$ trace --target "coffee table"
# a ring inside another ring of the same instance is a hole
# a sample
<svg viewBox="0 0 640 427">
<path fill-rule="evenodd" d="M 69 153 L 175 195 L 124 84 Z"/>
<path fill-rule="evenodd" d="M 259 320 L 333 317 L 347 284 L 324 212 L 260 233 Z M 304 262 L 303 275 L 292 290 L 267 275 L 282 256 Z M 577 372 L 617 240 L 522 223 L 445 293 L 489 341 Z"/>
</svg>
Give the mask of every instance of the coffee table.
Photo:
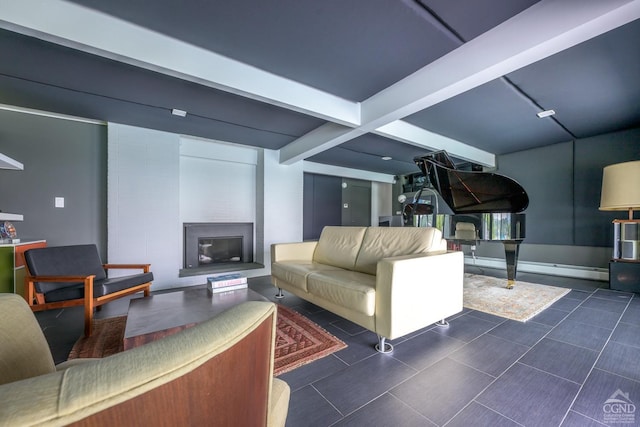
<svg viewBox="0 0 640 427">
<path fill-rule="evenodd" d="M 249 288 L 217 293 L 213 293 L 205 286 L 179 291 L 153 295 L 144 298 L 132 299 L 129 305 L 124 337 L 124 350 L 130 349 L 178 332 L 215 316 L 232 307 L 247 301 L 268 301 L 268 299 Z"/>
</svg>

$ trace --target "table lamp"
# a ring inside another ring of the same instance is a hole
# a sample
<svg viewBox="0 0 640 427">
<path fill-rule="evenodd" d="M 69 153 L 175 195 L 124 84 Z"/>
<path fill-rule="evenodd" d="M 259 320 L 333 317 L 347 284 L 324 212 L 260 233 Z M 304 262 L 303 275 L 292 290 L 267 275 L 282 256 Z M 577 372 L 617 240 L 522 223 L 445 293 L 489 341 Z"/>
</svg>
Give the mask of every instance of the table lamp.
<svg viewBox="0 0 640 427">
<path fill-rule="evenodd" d="M 640 256 L 640 220 L 633 220 L 633 209 L 640 209 L 640 161 L 630 161 L 606 166 L 603 171 L 603 179 L 600 205 L 599 209 L 605 211 L 628 211 L 628 220 L 614 220 L 614 259 L 638 260 Z"/>
<path fill-rule="evenodd" d="M 603 175 L 600 210 L 609 211 L 615 211 L 619 210 L 628 211 L 629 215 L 628 219 L 633 221 L 633 209 L 640 209 L 640 161 L 632 161 L 606 166 L 603 171 Z"/>
</svg>

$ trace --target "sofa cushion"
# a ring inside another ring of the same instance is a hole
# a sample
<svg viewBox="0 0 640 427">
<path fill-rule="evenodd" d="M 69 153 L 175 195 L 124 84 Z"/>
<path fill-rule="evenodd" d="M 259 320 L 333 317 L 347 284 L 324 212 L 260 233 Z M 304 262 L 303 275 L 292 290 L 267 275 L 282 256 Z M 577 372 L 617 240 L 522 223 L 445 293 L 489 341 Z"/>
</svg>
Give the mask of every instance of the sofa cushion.
<svg viewBox="0 0 640 427">
<path fill-rule="evenodd" d="M 375 315 L 375 291 L 376 277 L 371 275 L 348 270 L 337 270 L 333 271 L 318 272 L 310 274 L 307 279 L 307 285 L 309 293 L 338 305 L 342 306 L 369 316 Z"/>
<path fill-rule="evenodd" d="M 319 263 L 334 266 L 351 270 L 354 268 L 359 249 L 366 231 L 367 227 L 353 227 L 327 226 L 324 227 L 314 253 L 313 260 Z"/>
<path fill-rule="evenodd" d="M 312 273 L 328 270 L 340 270 L 340 268 L 314 262 L 290 260 L 290 261 L 272 263 L 271 274 L 272 276 L 306 292 L 308 291 L 307 286 L 307 276 Z"/>
<path fill-rule="evenodd" d="M 423 253 L 446 253 L 446 241 L 444 246 L 441 231 L 433 227 L 369 227 L 366 231 L 354 268 L 356 271 L 375 275 L 378 261 L 384 258 Z"/>
</svg>

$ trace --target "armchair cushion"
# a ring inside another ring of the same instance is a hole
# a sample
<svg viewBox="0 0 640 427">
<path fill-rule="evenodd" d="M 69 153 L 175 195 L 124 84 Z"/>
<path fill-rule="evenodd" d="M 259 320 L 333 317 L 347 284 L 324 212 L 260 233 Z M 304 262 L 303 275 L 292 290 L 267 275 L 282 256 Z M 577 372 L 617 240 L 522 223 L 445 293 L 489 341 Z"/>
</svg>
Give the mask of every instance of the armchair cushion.
<svg viewBox="0 0 640 427">
<path fill-rule="evenodd" d="M 132 275 L 110 278 L 106 278 L 102 280 L 94 280 L 94 285 L 93 294 L 94 298 L 106 295 L 144 283 L 153 281 L 153 272 Z M 45 293 L 45 298 L 46 302 L 54 302 L 82 298 L 84 294 L 84 283 L 72 284 L 65 283 L 64 286 L 49 291 Z M 49 286 L 49 283 L 44 284 Z"/>
<path fill-rule="evenodd" d="M 84 276 L 95 275 L 94 283 L 107 277 L 97 250 L 96 245 L 91 244 L 87 245 L 82 245 L 64 246 L 33 249 L 25 252 L 25 261 L 32 276 Z M 51 290 L 57 289 L 63 286 L 69 286 L 69 283 L 43 282 L 37 282 L 35 285 L 37 292 L 46 294 Z"/>
<path fill-rule="evenodd" d="M 23 298 L 15 294 L 0 294 L 0 385 L 12 382 L 55 372 L 56 368 L 47 342 L 37 321 Z"/>
<path fill-rule="evenodd" d="M 96 298 L 129 288 L 134 286 L 153 281 L 153 273 L 149 272 L 117 277 L 107 277 L 105 270 L 95 245 L 90 244 L 33 249 L 25 252 L 25 261 L 32 276 L 84 276 L 95 275 L 94 282 L 93 297 Z M 84 282 L 73 283 L 65 282 L 36 282 L 35 287 L 38 293 L 43 293 L 46 302 L 56 302 L 83 298 L 84 292 Z"/>
</svg>

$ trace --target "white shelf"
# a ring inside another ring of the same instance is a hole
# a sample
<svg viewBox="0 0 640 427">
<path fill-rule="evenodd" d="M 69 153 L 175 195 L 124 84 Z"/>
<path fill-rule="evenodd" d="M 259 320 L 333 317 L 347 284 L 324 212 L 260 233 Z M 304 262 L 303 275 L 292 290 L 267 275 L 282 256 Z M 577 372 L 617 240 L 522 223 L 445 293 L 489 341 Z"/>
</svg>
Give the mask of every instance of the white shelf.
<svg viewBox="0 0 640 427">
<path fill-rule="evenodd" d="M 7 213 L 0 212 L 0 220 L 3 221 L 23 221 L 23 215 L 19 214 L 15 214 Z"/>
<path fill-rule="evenodd" d="M 24 168 L 23 164 L 1 153 L 0 154 L 0 169 L 2 169 L 23 170 Z"/>
</svg>

